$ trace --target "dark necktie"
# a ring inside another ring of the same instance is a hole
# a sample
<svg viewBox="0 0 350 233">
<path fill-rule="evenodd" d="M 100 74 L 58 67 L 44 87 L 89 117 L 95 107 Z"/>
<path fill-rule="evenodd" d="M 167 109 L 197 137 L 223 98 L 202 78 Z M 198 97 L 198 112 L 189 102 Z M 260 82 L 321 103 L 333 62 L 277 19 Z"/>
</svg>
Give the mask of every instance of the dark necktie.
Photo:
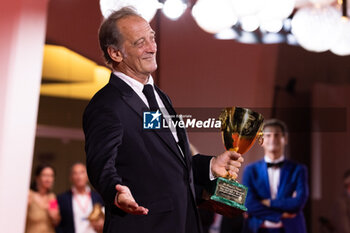
<svg viewBox="0 0 350 233">
<path fill-rule="evenodd" d="M 143 92 L 147 99 L 149 105 L 149 109 L 152 111 L 156 111 L 159 110 L 159 106 L 156 100 L 153 87 L 151 84 L 146 84 L 145 86 L 144 84 Z"/>
<path fill-rule="evenodd" d="M 284 163 L 284 161 L 280 161 L 282 162 L 274 163 L 267 163 L 269 162 L 266 163 L 268 168 L 272 167 L 273 168 L 278 168 L 282 167 L 282 166 Z"/>
<path fill-rule="evenodd" d="M 147 85 L 144 85 L 143 92 L 147 99 L 149 105 L 149 109 L 152 111 L 156 111 L 159 110 L 159 106 L 157 102 L 155 97 L 154 90 L 153 86 L 149 84 L 145 84 Z M 184 144 L 181 139 L 180 134 L 179 128 L 177 126 L 176 128 L 177 134 L 179 141 L 177 144 L 179 145 L 182 151 L 181 152 L 182 156 L 184 152 Z M 174 119 L 170 119 L 173 120 L 177 121 L 179 120 L 177 117 Z"/>
</svg>

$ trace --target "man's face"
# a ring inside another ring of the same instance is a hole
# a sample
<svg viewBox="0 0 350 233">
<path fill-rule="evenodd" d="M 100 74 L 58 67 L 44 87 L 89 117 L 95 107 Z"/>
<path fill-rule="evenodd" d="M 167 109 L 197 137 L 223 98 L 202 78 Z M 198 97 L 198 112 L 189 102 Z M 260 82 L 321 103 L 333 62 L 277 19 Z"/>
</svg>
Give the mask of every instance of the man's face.
<svg viewBox="0 0 350 233">
<path fill-rule="evenodd" d="M 284 148 L 287 143 L 287 139 L 285 135 L 283 133 L 280 127 L 276 126 L 266 126 L 263 132 L 263 140 L 264 138 L 263 145 L 262 145 L 264 149 L 265 153 L 271 153 L 278 154 L 280 157 L 284 152 Z"/>
<path fill-rule="evenodd" d="M 132 77 L 148 78 L 151 73 L 157 69 L 156 56 L 157 47 L 155 40 L 155 33 L 150 26 L 147 21 L 140 17 L 136 16 L 129 16 L 118 21 L 118 25 L 121 33 L 123 36 L 123 40 L 122 45 L 120 51 L 122 55 L 122 61 L 118 65 L 118 70 Z"/>
<path fill-rule="evenodd" d="M 86 169 L 84 165 L 80 164 L 77 164 L 72 167 L 71 176 L 71 180 L 73 185 L 78 188 L 82 188 L 85 187 L 88 181 L 88 178 Z"/>
</svg>

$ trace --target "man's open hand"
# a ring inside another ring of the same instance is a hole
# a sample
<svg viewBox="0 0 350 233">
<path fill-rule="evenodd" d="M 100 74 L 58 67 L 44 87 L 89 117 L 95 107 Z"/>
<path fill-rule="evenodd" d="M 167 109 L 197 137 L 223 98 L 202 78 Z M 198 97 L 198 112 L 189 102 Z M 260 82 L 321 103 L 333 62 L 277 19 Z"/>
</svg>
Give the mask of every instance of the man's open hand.
<svg viewBox="0 0 350 233">
<path fill-rule="evenodd" d="M 120 184 L 116 185 L 117 194 L 115 198 L 115 205 L 122 210 L 130 214 L 137 215 L 147 215 L 149 210 L 146 208 L 138 205 L 132 195 L 129 188 L 127 186 L 119 185 Z"/>
</svg>

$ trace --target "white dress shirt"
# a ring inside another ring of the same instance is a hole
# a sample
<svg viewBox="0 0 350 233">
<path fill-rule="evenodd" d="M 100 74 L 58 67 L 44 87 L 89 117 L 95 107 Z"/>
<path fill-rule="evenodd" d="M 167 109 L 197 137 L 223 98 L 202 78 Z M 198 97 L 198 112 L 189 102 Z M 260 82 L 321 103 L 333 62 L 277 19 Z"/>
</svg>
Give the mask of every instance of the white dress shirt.
<svg viewBox="0 0 350 233">
<path fill-rule="evenodd" d="M 270 189 L 271 199 L 276 199 L 279 185 L 280 179 L 281 168 L 279 167 L 269 167 L 267 170 Z M 279 228 L 283 226 L 282 222 L 281 221 L 276 223 L 277 222 L 273 222 L 266 220 L 265 220 L 263 224 L 267 227 L 270 228 Z M 278 163 L 284 161 L 285 157 L 283 154 L 280 158 L 279 158 L 276 160 L 272 160 L 267 156 L 265 154 L 264 159 L 266 163 Z"/>
<path fill-rule="evenodd" d="M 74 186 L 73 188 L 72 186 L 72 204 L 73 212 L 74 224 L 75 232 L 78 233 L 96 233 L 94 229 L 92 227 L 88 219 L 88 217 L 92 211 L 93 209 L 93 205 L 91 197 L 91 192 L 90 187 L 87 186 L 84 194 L 79 194 Z"/>
</svg>

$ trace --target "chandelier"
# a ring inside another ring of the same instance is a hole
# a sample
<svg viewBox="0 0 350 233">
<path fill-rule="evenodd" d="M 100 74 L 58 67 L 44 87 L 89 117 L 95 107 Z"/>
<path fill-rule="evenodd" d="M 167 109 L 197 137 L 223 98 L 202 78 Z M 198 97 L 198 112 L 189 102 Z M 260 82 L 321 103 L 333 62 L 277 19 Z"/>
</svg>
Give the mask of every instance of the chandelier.
<svg viewBox="0 0 350 233">
<path fill-rule="evenodd" d="M 146 20 L 151 21 L 158 9 L 161 9 L 164 15 L 172 20 L 176 20 L 184 13 L 187 8 L 191 8 L 192 15 L 198 26 L 203 30 L 214 35 L 218 39 L 233 39 L 243 43 L 286 43 L 294 45 L 299 45 L 308 51 L 317 52 L 323 52 L 328 50 L 338 55 L 343 56 L 350 55 L 350 21 L 347 15 L 348 8 L 346 0 L 235 0 L 197 0 L 194 5 L 189 4 L 188 0 L 100 0 L 100 6 L 102 14 L 106 17 L 113 11 L 126 6 L 133 6 Z"/>
</svg>

